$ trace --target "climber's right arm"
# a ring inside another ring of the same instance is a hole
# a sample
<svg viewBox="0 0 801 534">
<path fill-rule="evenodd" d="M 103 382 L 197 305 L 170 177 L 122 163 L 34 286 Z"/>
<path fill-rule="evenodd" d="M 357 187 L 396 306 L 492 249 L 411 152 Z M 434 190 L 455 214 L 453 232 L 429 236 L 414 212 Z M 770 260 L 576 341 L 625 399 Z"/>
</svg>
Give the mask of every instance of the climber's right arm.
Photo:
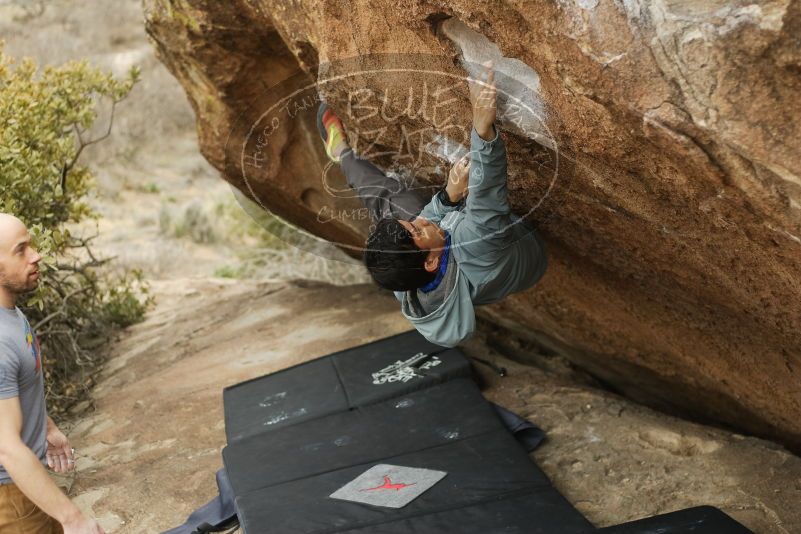
<svg viewBox="0 0 801 534">
<path fill-rule="evenodd" d="M 471 100 L 473 108 L 473 128 L 471 132 L 470 171 L 465 213 L 468 221 L 472 222 L 479 234 L 500 230 L 508 224 L 510 210 L 507 199 L 507 163 L 505 145 L 494 125 L 497 113 L 495 80 L 492 63 L 485 63 L 486 71 L 483 81 L 479 80 L 471 83 Z"/>
</svg>

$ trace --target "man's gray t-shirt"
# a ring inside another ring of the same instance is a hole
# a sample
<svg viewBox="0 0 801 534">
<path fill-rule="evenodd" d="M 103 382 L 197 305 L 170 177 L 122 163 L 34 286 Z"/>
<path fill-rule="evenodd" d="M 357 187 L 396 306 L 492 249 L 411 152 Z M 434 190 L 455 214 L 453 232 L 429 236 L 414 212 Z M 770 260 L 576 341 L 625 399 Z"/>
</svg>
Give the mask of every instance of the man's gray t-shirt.
<svg viewBox="0 0 801 534">
<path fill-rule="evenodd" d="M 0 399 L 19 397 L 22 415 L 22 440 L 43 463 L 46 455 L 46 435 L 47 425 L 44 392 L 44 384 L 39 343 L 25 316 L 18 308 L 10 309 L 0 306 Z M 0 484 L 7 484 L 13 482 L 6 471 L 0 464 Z"/>
</svg>

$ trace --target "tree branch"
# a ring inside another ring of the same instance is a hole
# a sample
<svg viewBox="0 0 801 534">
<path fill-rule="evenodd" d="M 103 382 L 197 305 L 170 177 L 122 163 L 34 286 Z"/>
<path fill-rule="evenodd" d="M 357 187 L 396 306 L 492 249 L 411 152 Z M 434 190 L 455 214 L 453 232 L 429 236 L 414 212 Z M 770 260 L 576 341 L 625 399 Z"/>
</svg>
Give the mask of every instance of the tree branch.
<svg viewBox="0 0 801 534">
<path fill-rule="evenodd" d="M 118 100 L 112 100 L 112 105 L 108 125 L 105 133 L 99 137 L 88 141 L 84 141 L 80 130 L 77 125 L 73 125 L 73 129 L 77 137 L 79 146 L 72 159 L 67 163 L 65 163 L 62 169 L 61 182 L 62 191 L 66 194 L 66 177 L 68 172 L 71 171 L 85 148 L 94 144 L 101 142 L 110 136 L 112 129 L 115 115 L 115 111 Z"/>
<path fill-rule="evenodd" d="M 68 300 L 72 297 L 88 290 L 90 286 L 85 286 L 77 289 L 64 296 L 62 300 L 61 308 L 51 313 L 41 320 L 36 323 L 33 327 L 34 331 L 38 330 L 43 326 L 53 319 L 60 316 L 66 316 L 66 305 Z"/>
</svg>

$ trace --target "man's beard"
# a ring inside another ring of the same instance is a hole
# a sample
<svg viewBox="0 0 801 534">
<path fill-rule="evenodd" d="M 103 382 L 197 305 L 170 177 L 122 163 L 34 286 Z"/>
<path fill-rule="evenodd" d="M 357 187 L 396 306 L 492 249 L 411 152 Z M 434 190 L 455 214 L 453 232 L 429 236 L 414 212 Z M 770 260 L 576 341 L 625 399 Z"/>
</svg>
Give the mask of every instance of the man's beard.
<svg viewBox="0 0 801 534">
<path fill-rule="evenodd" d="M 0 272 L 0 286 L 8 292 L 16 296 L 20 296 L 35 290 L 38 284 L 37 281 L 22 283 L 8 280 L 4 273 Z"/>
</svg>

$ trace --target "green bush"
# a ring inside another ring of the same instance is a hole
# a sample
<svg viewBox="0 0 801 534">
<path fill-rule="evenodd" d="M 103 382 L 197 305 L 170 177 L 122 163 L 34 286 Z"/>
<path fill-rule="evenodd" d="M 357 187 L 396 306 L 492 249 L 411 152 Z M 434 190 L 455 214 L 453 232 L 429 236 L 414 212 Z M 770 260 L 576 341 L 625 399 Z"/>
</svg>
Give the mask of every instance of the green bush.
<svg viewBox="0 0 801 534">
<path fill-rule="evenodd" d="M 231 266 L 227 266 L 218 267 L 214 272 L 215 277 L 223 278 L 236 279 L 241 277 L 243 273 L 242 274 L 241 268 L 236 268 Z"/>
<path fill-rule="evenodd" d="M 69 228 L 95 216 L 85 200 L 92 183 L 92 172 L 78 161 L 85 147 L 105 139 L 111 132 L 115 106 L 127 96 L 138 79 L 138 69 L 132 69 L 127 79 L 117 80 L 82 61 L 39 70 L 31 59 L 16 62 L 5 54 L 0 44 L 0 211 L 16 214 L 28 227 L 43 258 L 41 284 L 27 301 L 20 304 L 39 337 L 45 358 L 45 375 L 51 412 L 59 414 L 84 397 L 107 343 L 115 330 L 141 319 L 148 303 L 146 286 L 137 271 L 115 276 L 102 267 L 110 260 L 96 257 L 91 248 L 91 237 L 73 235 Z M 109 119 L 98 134 L 92 132 L 101 105 L 110 106 Z"/>
</svg>

